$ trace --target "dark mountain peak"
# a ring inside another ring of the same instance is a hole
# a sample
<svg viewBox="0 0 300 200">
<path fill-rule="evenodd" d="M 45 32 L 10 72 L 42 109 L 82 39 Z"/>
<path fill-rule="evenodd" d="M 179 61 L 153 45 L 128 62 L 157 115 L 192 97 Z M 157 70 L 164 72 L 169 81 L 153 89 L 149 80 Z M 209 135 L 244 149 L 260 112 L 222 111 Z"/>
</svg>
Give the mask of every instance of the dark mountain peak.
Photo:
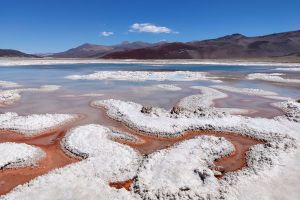
<svg viewBox="0 0 300 200">
<path fill-rule="evenodd" d="M 11 49 L 0 49 L 0 57 L 24 57 L 35 58 L 39 58 L 39 56 L 25 53 L 23 52 Z"/>
<path fill-rule="evenodd" d="M 245 58 L 280 57 L 287 55 L 291 57 L 299 57 L 300 41 L 300 31 L 290 31 L 292 32 L 278 33 L 264 36 L 248 37 L 241 34 L 237 33 L 214 39 L 190 42 L 186 43 L 176 42 L 131 50 L 122 51 L 109 53 L 103 56 L 103 58 L 120 59 L 230 59 Z"/>
<path fill-rule="evenodd" d="M 234 39 L 232 40 L 247 38 L 246 36 L 238 33 L 233 33 L 235 34 L 227 35 L 216 39 L 225 39 L 229 40 Z"/>
<path fill-rule="evenodd" d="M 72 49 L 79 48 L 88 48 L 92 46 L 94 46 L 94 44 L 89 43 L 86 43 L 82 44 Z"/>
</svg>

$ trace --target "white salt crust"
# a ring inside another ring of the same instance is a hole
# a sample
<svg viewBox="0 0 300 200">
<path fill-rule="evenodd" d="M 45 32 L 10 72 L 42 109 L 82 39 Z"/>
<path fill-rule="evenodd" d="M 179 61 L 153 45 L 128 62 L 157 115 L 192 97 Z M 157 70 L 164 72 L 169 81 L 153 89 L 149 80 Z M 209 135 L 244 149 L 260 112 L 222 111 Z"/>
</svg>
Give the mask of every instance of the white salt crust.
<svg viewBox="0 0 300 200">
<path fill-rule="evenodd" d="M 220 99 L 228 97 L 228 95 L 215 89 L 203 86 L 192 86 L 189 88 L 200 90 L 201 94 L 194 95 L 188 96 L 180 100 L 176 106 L 176 107 L 187 110 L 192 112 L 199 109 L 203 111 L 206 110 L 210 110 L 210 112 L 216 111 L 220 112 L 224 112 L 232 114 L 246 114 L 250 112 L 250 110 L 237 108 L 218 108 L 212 107 L 214 104 L 214 100 Z"/>
<path fill-rule="evenodd" d="M 35 166 L 39 160 L 40 160 L 45 157 L 45 154 L 40 148 L 32 146 L 22 143 L 17 143 L 7 142 L 5 143 L 0 143 L 0 150 L 1 154 L 0 159 L 0 169 L 18 168 L 20 167 Z"/>
<path fill-rule="evenodd" d="M 255 73 L 251 74 L 248 74 L 246 78 L 250 80 L 256 80 L 254 79 L 268 81 L 272 82 L 287 83 L 300 83 L 300 80 L 296 79 L 289 79 L 281 77 L 281 76 L 285 74 L 282 73 Z"/>
<path fill-rule="evenodd" d="M 143 143 L 144 141 L 144 140 L 137 136 L 124 132 L 122 132 L 118 130 L 115 130 L 112 126 L 111 128 L 111 132 L 109 134 L 109 138 L 113 140 L 117 140 L 118 142 L 118 140 L 130 142 L 137 143 Z"/>
<path fill-rule="evenodd" d="M 222 90 L 230 92 L 237 93 L 245 95 L 254 96 L 259 96 L 265 98 L 273 99 L 278 100 L 291 100 L 291 98 L 290 97 L 286 97 L 278 96 L 278 94 L 274 92 L 270 91 L 262 90 L 263 89 L 249 88 L 240 88 L 228 86 L 218 85 L 214 85 L 213 88 Z"/>
<path fill-rule="evenodd" d="M 165 72 L 149 71 L 97 71 L 93 73 L 86 75 L 74 75 L 66 76 L 65 78 L 73 80 L 115 80 L 138 81 L 164 81 L 168 80 L 173 81 L 191 81 L 202 80 L 216 82 L 223 82 L 219 80 L 216 80 L 217 77 L 212 77 L 206 76 L 209 74 L 205 72 L 180 71 Z"/>
<path fill-rule="evenodd" d="M 198 136 L 196 138 L 184 141 L 175 145 L 170 148 L 158 151 L 148 156 L 143 162 L 138 172 L 136 181 L 134 183 L 134 187 L 135 192 L 141 195 L 142 199 L 214 199 L 218 197 L 218 192 L 220 189 L 220 185 L 218 179 L 214 176 L 214 172 L 211 168 L 214 166 L 213 161 L 221 157 L 228 155 L 234 151 L 234 146 L 225 139 L 211 136 Z"/>
<path fill-rule="evenodd" d="M 39 88 L 23 88 L 8 90 L 0 90 L 0 106 L 3 105 L 11 105 L 13 104 L 21 98 L 21 93 L 24 92 L 52 92 L 57 90 L 62 86 L 54 85 L 44 85 Z"/>
<path fill-rule="evenodd" d="M 171 91 L 179 91 L 183 89 L 175 85 L 167 84 L 159 84 L 154 86 L 157 87 L 157 88 L 166 90 Z"/>
<path fill-rule="evenodd" d="M 205 111 L 205 112 L 198 111 L 193 113 L 186 111 L 177 114 L 158 108 L 152 108 L 151 112 L 147 114 L 141 112 L 142 106 L 132 102 L 128 102 L 112 100 L 106 100 L 94 102 L 93 105 L 100 106 L 104 106 L 107 110 L 107 114 L 111 117 L 126 124 L 130 127 L 137 129 L 151 135 L 157 135 L 163 137 L 175 137 L 180 135 L 187 130 L 201 129 L 233 132 L 265 141 L 266 143 L 253 146 L 247 154 L 247 165 L 248 167 L 236 172 L 228 173 L 220 180 L 220 193 L 213 194 L 222 199 L 239 199 L 239 195 L 242 190 L 239 185 L 246 185 L 250 187 L 256 183 L 251 182 L 252 178 L 256 178 L 262 181 L 266 181 L 271 176 L 276 177 L 278 181 L 280 177 L 275 169 L 284 164 L 284 157 L 289 157 L 296 153 L 298 154 L 300 124 L 289 120 L 285 117 L 273 119 L 257 118 L 253 118 L 241 116 L 234 116 L 229 114 L 223 113 Z M 167 194 L 167 189 L 163 195 L 175 195 L 171 193 Z M 190 191 L 186 193 L 192 195 L 194 191 Z M 254 191 L 247 191 L 250 193 Z"/>
<path fill-rule="evenodd" d="M 18 84 L 18 83 L 7 81 L 0 81 L 0 87 L 5 88 L 13 88 L 20 87 L 23 86 Z"/>
<path fill-rule="evenodd" d="M 300 103 L 299 103 L 295 101 L 289 100 L 291 101 L 287 101 L 274 103 L 272 105 L 279 108 L 283 110 L 285 114 L 285 116 L 280 116 L 276 118 L 283 119 L 281 118 L 286 118 L 291 121 L 298 122 L 300 122 Z"/>
<path fill-rule="evenodd" d="M 277 68 L 274 70 L 285 71 L 300 71 L 300 67 L 290 68 L 292 67 L 286 67 L 282 68 Z"/>
<path fill-rule="evenodd" d="M 73 121 L 77 119 L 78 117 L 77 115 L 63 114 L 38 114 L 40 115 L 35 114 L 26 116 L 20 116 L 16 113 L 6 112 L 8 113 L 0 114 L 0 130 L 4 130 L 13 131 L 17 132 L 26 136 L 32 136 L 40 133 L 47 130 L 52 129 L 59 126 Z"/>
<path fill-rule="evenodd" d="M 175 59 L 167 60 L 169 59 L 157 60 L 146 60 L 124 59 L 80 59 L 76 58 L 66 59 L 60 59 L 54 58 L 56 59 L 43 58 L 39 59 L 33 58 L 0 58 L 0 66 L 16 66 L 39 65 L 48 65 L 71 64 L 87 64 L 92 63 L 107 64 L 105 63 L 112 64 L 141 64 L 154 65 L 158 66 L 172 64 L 187 65 L 185 64 L 196 65 L 222 65 L 251 66 L 275 66 L 282 67 L 284 66 L 289 67 L 300 66 L 300 63 L 292 63 L 270 62 L 249 61 L 241 60 L 224 60 L 216 59 L 218 60 L 208 59 Z"/>
<path fill-rule="evenodd" d="M 47 174 L 36 178 L 26 184 L 17 187 L 12 191 L 1 198 L 6 199 L 38 199 L 49 200 L 62 199 L 66 200 L 81 199 L 137 199 L 139 197 L 123 189 L 118 190 L 109 186 L 109 182 L 113 181 L 124 181 L 133 178 L 136 174 L 137 169 L 140 163 L 141 156 L 134 150 L 127 146 L 115 142 L 109 139 L 111 130 L 103 126 L 91 124 L 74 128 L 67 133 L 62 142 L 62 147 L 71 155 L 78 156 L 86 159 L 77 163 L 69 165 L 65 167 L 51 171 Z"/>
</svg>

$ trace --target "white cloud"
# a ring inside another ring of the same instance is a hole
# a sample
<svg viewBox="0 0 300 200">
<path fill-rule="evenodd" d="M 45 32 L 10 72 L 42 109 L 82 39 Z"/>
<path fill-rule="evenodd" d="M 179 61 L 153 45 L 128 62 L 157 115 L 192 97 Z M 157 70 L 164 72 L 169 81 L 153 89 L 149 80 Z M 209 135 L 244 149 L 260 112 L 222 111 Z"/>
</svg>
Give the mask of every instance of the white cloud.
<svg viewBox="0 0 300 200">
<path fill-rule="evenodd" d="M 153 24 L 149 23 L 135 23 L 130 27 L 129 31 L 132 32 L 138 32 L 155 33 L 176 33 L 178 32 L 174 32 L 172 29 L 165 27 L 161 26 L 157 26 Z"/>
<path fill-rule="evenodd" d="M 104 31 L 100 33 L 102 37 L 103 36 L 106 37 L 114 35 L 114 32 L 110 32 Z"/>
</svg>

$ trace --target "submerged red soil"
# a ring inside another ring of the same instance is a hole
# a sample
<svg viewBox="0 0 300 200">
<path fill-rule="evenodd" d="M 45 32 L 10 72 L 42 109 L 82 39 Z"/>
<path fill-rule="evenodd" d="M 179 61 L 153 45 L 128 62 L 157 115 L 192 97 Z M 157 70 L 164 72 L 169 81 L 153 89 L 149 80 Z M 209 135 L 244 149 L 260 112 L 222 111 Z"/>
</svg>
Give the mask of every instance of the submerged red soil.
<svg viewBox="0 0 300 200">
<path fill-rule="evenodd" d="M 65 154 L 61 148 L 60 143 L 60 139 L 65 135 L 65 130 L 59 130 L 40 135 L 35 137 L 26 137 L 21 135 L 17 133 L 5 131 L 0 131 L 0 142 L 9 142 L 24 143 L 32 145 L 39 147 L 46 153 L 46 157 L 40 161 L 36 167 L 29 167 L 13 169 L 7 169 L 0 171 L 0 195 L 5 194 L 10 191 L 15 187 L 19 185 L 23 184 L 33 179 L 38 176 L 42 175 L 48 172 L 53 169 L 61 167 L 78 161 L 77 159 L 69 157 Z"/>
<path fill-rule="evenodd" d="M 9 142 L 24 143 L 37 146 L 46 152 L 46 157 L 38 163 L 38 166 L 34 167 L 29 167 L 14 169 L 7 169 L 0 171 L 0 195 L 6 194 L 8 192 L 18 185 L 23 184 L 35 178 L 48 172 L 53 169 L 61 167 L 79 161 L 78 159 L 72 158 L 65 154 L 61 148 L 60 141 L 67 131 L 72 126 L 68 126 L 56 131 L 52 131 L 33 137 L 26 137 L 18 133 L 7 131 L 0 131 L 0 142 Z M 252 145 L 264 143 L 255 139 L 237 134 L 225 132 L 209 131 L 188 131 L 179 137 L 169 138 L 164 138 L 155 136 L 151 136 L 127 127 L 123 123 L 113 120 L 106 116 L 105 111 L 101 109 L 100 112 L 100 122 L 106 126 L 111 126 L 118 130 L 130 133 L 142 139 L 142 142 L 135 143 L 133 142 L 117 141 L 130 146 L 138 150 L 142 154 L 149 154 L 161 149 L 167 148 L 178 142 L 193 138 L 194 137 L 200 135 L 211 135 L 225 138 L 235 146 L 235 151 L 230 155 L 215 161 L 215 164 L 222 167 L 222 172 L 224 173 L 238 170 L 246 166 L 246 153 Z M 120 182 L 110 182 L 110 186 L 118 189 L 123 188 L 129 190 L 133 181 L 132 179 Z"/>
<path fill-rule="evenodd" d="M 129 180 L 118 182 L 110 182 L 109 185 L 111 187 L 113 187 L 117 189 L 125 188 L 127 191 L 131 191 L 131 186 L 133 182 L 133 179 L 129 179 Z"/>
</svg>

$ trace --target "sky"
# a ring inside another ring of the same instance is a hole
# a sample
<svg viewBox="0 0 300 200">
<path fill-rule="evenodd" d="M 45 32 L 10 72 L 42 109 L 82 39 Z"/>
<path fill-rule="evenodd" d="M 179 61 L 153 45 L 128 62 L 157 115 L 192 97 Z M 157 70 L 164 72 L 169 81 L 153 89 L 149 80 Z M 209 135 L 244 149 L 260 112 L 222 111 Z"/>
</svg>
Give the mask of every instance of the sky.
<svg viewBox="0 0 300 200">
<path fill-rule="evenodd" d="M 239 33 L 249 36 L 254 36 L 300 29 L 300 0 L 50 0 L 0 0 L 0 48 L 7 48 L 20 50 L 29 53 L 40 53 L 59 52 L 86 43 L 110 45 L 120 43 L 124 41 L 143 41 L 148 42 L 171 41 L 180 41 L 184 42 L 214 38 L 235 33 Z"/>
</svg>

